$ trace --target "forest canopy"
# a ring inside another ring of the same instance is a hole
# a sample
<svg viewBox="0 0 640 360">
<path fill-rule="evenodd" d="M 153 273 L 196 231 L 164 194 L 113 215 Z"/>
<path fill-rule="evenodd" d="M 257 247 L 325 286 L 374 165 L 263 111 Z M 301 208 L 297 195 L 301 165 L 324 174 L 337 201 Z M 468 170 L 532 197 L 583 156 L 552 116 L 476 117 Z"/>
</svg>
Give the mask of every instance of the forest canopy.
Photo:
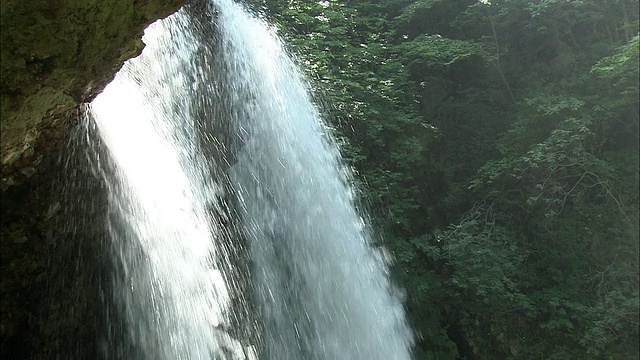
<svg viewBox="0 0 640 360">
<path fill-rule="evenodd" d="M 417 336 L 416 359 L 529 359 L 638 358 L 638 178 L 638 38 L 638 0 L 505 0 L 483 1 L 461 0 L 290 0 L 286 1 L 256 0 L 279 27 L 312 80 L 317 96 L 337 134 L 345 160 L 353 167 L 379 239 L 395 256 L 394 276 L 406 291 L 406 305 Z"/>
</svg>

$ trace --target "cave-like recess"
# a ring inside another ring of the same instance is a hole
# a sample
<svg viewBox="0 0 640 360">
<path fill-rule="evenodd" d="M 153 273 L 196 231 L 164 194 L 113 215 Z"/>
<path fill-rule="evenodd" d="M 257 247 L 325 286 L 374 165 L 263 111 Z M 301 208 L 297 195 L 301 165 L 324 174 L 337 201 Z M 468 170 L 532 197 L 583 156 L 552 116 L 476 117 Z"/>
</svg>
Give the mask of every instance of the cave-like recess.
<svg viewBox="0 0 640 360">
<path fill-rule="evenodd" d="M 92 299 L 77 299 L 81 297 L 100 296 L 101 274 L 106 271 L 100 250 L 103 245 L 99 232 L 70 235 L 73 230 L 66 225 L 75 211 L 101 211 L 99 182 L 86 181 L 83 189 L 68 189 L 78 179 L 92 179 L 90 168 L 85 172 L 61 170 L 82 157 L 82 153 L 70 151 L 82 147 L 75 136 L 83 125 L 79 119 L 80 105 L 93 99 L 113 77 L 127 59 L 137 56 L 144 46 L 140 39 L 147 24 L 174 13 L 183 4 L 183 0 L 38 0 L 32 1 L 2 0 L 0 23 L 1 168 L 0 293 L 0 357 L 9 359 L 92 358 L 118 358 L 117 354 L 99 354 L 101 347 L 95 336 L 101 324 L 92 322 L 96 309 L 91 308 Z M 80 191 L 96 194 L 92 205 L 60 201 L 61 192 Z"/>
</svg>

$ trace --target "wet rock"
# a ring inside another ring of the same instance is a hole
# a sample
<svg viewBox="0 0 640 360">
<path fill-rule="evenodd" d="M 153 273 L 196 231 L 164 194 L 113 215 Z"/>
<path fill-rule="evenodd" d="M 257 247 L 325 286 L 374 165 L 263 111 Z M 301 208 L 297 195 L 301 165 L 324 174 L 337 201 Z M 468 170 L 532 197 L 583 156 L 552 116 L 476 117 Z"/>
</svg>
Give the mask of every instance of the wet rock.
<svg viewBox="0 0 640 360">
<path fill-rule="evenodd" d="M 2 178 L 7 180 L 2 183 L 2 191 L 23 181 L 25 176 L 20 170 L 25 167 L 34 167 L 33 163 L 40 154 L 36 144 L 49 128 L 64 125 L 54 123 L 56 119 L 66 119 L 80 102 L 90 101 L 113 77 L 125 60 L 138 55 L 144 46 L 140 39 L 144 29 L 150 22 L 176 12 L 183 0 L 154 0 L 142 1 L 108 0 L 87 0 L 83 1 L 67 0 L 33 0 L 29 1 L 3 0 L 0 22 L 1 61 L 0 66 L 0 95 L 2 99 L 0 110 Z M 61 140 L 49 137 L 48 142 Z"/>
</svg>

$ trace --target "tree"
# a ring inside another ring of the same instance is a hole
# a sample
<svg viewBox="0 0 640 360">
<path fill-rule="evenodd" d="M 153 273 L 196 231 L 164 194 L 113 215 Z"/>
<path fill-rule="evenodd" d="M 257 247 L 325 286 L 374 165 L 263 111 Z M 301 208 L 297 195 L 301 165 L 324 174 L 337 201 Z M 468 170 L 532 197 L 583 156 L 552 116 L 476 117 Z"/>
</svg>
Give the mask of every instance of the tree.
<svg viewBox="0 0 640 360">
<path fill-rule="evenodd" d="M 323 103 L 340 142 L 344 158 L 353 168 L 379 235 L 396 259 L 395 276 L 407 290 L 409 315 L 419 335 L 416 358 L 638 358 L 638 2 L 633 0 L 581 1 L 538 0 L 452 1 L 433 0 L 339 1 L 292 0 L 285 2 L 264 2 L 316 87 L 318 102 Z"/>
</svg>

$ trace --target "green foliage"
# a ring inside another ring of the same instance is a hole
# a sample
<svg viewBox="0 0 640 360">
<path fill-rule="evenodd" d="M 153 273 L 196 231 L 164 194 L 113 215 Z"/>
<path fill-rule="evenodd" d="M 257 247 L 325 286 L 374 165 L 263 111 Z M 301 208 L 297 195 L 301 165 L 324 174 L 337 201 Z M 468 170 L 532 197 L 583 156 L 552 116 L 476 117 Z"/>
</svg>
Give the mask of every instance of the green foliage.
<svg viewBox="0 0 640 360">
<path fill-rule="evenodd" d="M 345 159 L 354 167 L 377 230 L 396 259 L 395 275 L 407 291 L 407 310 L 418 337 L 415 353 L 417 359 L 487 358 L 494 359 L 638 358 L 638 328 L 638 13 L 636 0 L 586 1 L 535 0 L 496 0 L 489 2 L 460 0 L 310 1 L 265 2 L 286 33 L 289 44 L 314 80 L 319 102 L 329 104 L 328 115 L 334 125 Z"/>
<path fill-rule="evenodd" d="M 638 57 L 639 35 L 637 33 L 632 40 L 617 49 L 616 54 L 605 57 L 592 67 L 592 72 L 596 72 L 607 78 L 613 78 L 624 79 L 635 73 L 636 75 L 638 71 L 637 63 Z"/>
<path fill-rule="evenodd" d="M 402 53 L 402 61 L 407 64 L 412 72 L 422 74 L 437 71 L 442 71 L 442 67 L 447 67 L 459 61 L 475 56 L 482 56 L 483 52 L 480 45 L 470 41 L 449 39 L 443 37 L 439 35 L 420 35 L 414 39 L 397 46 Z"/>
<path fill-rule="evenodd" d="M 520 251 L 512 237 L 504 228 L 492 226 L 485 226 L 481 229 L 477 220 L 471 219 L 452 227 L 444 233 L 437 235 L 442 243 L 441 251 L 447 261 L 447 265 L 455 269 L 449 280 L 453 285 L 470 292 L 476 300 L 490 304 L 500 297 L 513 298 L 517 287 L 510 277 L 514 274 L 525 256 L 524 252 Z"/>
<path fill-rule="evenodd" d="M 624 95 L 633 98 L 637 101 L 638 97 L 638 88 L 639 70 L 638 65 L 640 61 L 638 53 L 640 35 L 636 34 L 630 42 L 618 48 L 614 55 L 605 57 L 592 67 L 591 72 L 605 79 L 613 81 L 616 88 Z"/>
</svg>

